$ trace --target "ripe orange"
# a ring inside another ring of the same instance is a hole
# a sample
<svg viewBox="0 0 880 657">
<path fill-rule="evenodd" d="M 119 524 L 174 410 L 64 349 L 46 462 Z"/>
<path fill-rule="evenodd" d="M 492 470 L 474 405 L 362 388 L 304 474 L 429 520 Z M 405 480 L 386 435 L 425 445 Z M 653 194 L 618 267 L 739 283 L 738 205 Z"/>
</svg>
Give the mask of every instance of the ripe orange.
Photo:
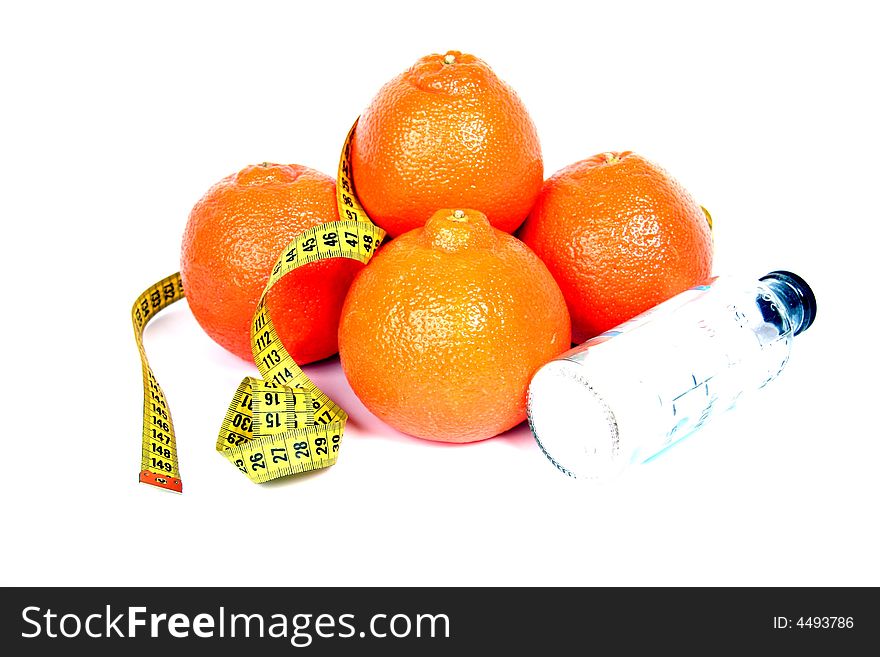
<svg viewBox="0 0 880 657">
<path fill-rule="evenodd" d="M 520 238 L 542 258 L 560 285 L 571 313 L 573 338 L 579 343 L 603 332 L 688 288 L 703 282 L 710 276 L 713 254 L 712 238 L 706 215 L 686 190 L 662 169 L 636 154 L 622 152 L 601 154 L 563 168 L 546 181 L 535 205 L 520 232 Z"/>
<path fill-rule="evenodd" d="M 210 189 L 191 211 L 183 240 L 181 273 L 188 302 L 197 321 L 216 342 L 241 358 L 252 360 L 249 329 L 254 312 L 276 258 L 294 236 L 315 225 L 338 220 L 334 180 L 324 174 L 303 166 L 266 163 L 247 167 L 225 178 Z M 334 259 L 308 264 L 289 274 L 272 288 L 267 301 L 269 310 L 282 342 L 295 361 L 302 364 L 325 358 L 337 352 L 337 331 L 339 316 L 346 292 L 361 264 L 349 259 Z"/>
<path fill-rule="evenodd" d="M 356 278 L 345 301 L 339 332 L 340 360 L 351 387 L 368 409 L 393 427 L 420 438 L 450 442 L 469 442 L 492 437 L 520 423 L 525 417 L 526 388 L 531 377 L 540 366 L 570 347 L 570 321 L 562 294 L 544 264 L 519 239 L 491 227 L 484 214 L 471 210 L 440 210 L 423 227 L 404 234 L 386 245 Z"/>
<path fill-rule="evenodd" d="M 371 219 L 393 236 L 424 225 L 438 207 L 471 207 L 485 213 L 494 227 L 511 233 L 522 223 L 540 190 L 543 178 L 543 161 L 535 127 L 517 94 L 494 74 L 486 63 L 471 55 L 452 50 L 445 55 L 434 54 L 420 58 L 412 67 L 385 84 L 359 119 L 352 145 L 352 165 L 355 188 Z"/>
</svg>

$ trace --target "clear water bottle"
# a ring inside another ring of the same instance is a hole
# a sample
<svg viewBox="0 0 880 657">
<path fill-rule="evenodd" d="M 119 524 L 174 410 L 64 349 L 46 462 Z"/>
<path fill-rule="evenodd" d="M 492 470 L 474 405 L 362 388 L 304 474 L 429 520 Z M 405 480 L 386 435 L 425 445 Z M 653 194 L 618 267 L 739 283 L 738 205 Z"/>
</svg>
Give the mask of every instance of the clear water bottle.
<svg viewBox="0 0 880 657">
<path fill-rule="evenodd" d="M 617 474 L 628 465 L 645 461 L 706 424 L 713 417 L 735 405 L 744 392 L 762 387 L 779 374 L 788 361 L 793 337 L 806 330 L 816 317 L 816 299 L 805 280 L 787 271 L 773 271 L 756 282 L 721 277 L 684 292 L 625 323 L 582 344 L 542 367 L 533 377 L 528 392 L 528 419 L 538 444 L 556 467 L 571 477 L 597 479 Z"/>
</svg>

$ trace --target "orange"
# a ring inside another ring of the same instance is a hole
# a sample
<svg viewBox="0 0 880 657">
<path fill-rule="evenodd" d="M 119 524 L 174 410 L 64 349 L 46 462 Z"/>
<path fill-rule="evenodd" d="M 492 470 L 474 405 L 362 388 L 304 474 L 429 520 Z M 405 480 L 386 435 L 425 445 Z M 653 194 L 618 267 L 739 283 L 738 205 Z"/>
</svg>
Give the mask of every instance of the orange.
<svg viewBox="0 0 880 657">
<path fill-rule="evenodd" d="M 246 360 L 252 360 L 250 341 L 250 323 L 274 262 L 285 246 L 298 234 L 315 225 L 338 220 L 334 179 L 302 165 L 264 164 L 247 167 L 215 184 L 192 209 L 184 235 L 181 262 L 181 273 L 188 302 L 196 319 L 209 336 L 226 349 Z M 289 274 L 273 287 L 266 302 L 282 342 L 294 359 L 301 364 L 325 358 L 336 352 L 338 320 L 346 292 L 361 263 L 341 258 L 308 264 Z"/>
<path fill-rule="evenodd" d="M 453 50 L 444 55 L 435 54 L 422 57 L 409 69 L 385 84 L 359 119 L 352 145 L 352 167 L 356 192 L 372 220 L 393 236 L 424 225 L 438 207 L 471 207 L 483 212 L 494 227 L 512 233 L 524 220 L 543 184 L 543 163 L 537 132 L 520 98 L 482 60 Z"/>
<path fill-rule="evenodd" d="M 352 389 L 370 411 L 392 426 L 408 434 L 432 440 L 463 443 L 492 437 L 520 423 L 525 417 L 526 388 L 531 377 L 540 366 L 570 347 L 570 321 L 562 294 L 544 264 L 519 239 L 491 227 L 484 214 L 473 210 L 440 210 L 423 227 L 406 233 L 387 244 L 357 276 L 345 301 L 339 332 L 340 361 Z"/>
<path fill-rule="evenodd" d="M 535 205 L 520 231 L 520 238 L 542 258 L 560 285 L 571 313 L 573 338 L 580 343 L 621 323 L 678 293 L 703 282 L 710 276 L 713 254 L 712 238 L 706 215 L 686 190 L 665 171 L 638 155 L 628 152 L 600 154 L 562 169 L 546 181 Z"/>
</svg>

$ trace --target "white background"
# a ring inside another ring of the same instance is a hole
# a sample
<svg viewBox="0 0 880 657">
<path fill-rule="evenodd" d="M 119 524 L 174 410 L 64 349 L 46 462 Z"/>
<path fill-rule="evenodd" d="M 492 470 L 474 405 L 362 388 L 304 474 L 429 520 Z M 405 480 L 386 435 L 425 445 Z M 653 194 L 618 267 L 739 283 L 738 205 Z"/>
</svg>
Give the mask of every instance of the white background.
<svg viewBox="0 0 880 657">
<path fill-rule="evenodd" d="M 878 184 L 877 34 L 866 3 L 740 3 L 718 10 L 713 3 L 443 2 L 192 3 L 6 3 L 0 12 L 3 318 L 2 584 L 219 585 L 461 584 L 880 585 L 878 521 L 880 436 L 876 423 Z M 141 376 L 129 318 L 131 303 L 142 288 L 178 269 L 180 241 L 189 209 L 211 184 L 248 164 L 265 160 L 306 164 L 333 175 L 345 131 L 383 83 L 423 55 L 451 48 L 478 54 L 522 95 L 542 138 L 546 173 L 604 150 L 633 149 L 668 168 L 714 213 L 717 272 L 758 276 L 777 267 L 799 272 L 814 286 L 819 306 L 817 323 L 796 341 L 790 364 L 779 379 L 704 431 L 607 486 L 584 485 L 558 474 L 540 453 L 525 426 L 485 443 L 453 448 L 403 437 L 371 417 L 348 390 L 335 359 L 306 369 L 352 416 L 338 465 L 328 471 L 263 486 L 252 485 L 214 451 L 216 431 L 235 384 L 254 368 L 222 351 L 202 333 L 183 302 L 165 312 L 147 329 L 147 352 L 172 404 L 186 493 L 179 497 L 136 483 L 140 456 Z"/>
</svg>

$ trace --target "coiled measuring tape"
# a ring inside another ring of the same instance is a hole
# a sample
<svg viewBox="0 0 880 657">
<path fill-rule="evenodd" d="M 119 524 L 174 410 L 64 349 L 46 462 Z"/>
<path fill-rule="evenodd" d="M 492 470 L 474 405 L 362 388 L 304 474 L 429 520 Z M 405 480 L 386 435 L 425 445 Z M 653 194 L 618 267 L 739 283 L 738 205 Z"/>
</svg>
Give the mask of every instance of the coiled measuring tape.
<svg viewBox="0 0 880 657">
<path fill-rule="evenodd" d="M 348 134 L 341 154 L 336 186 L 340 221 L 315 226 L 296 236 L 277 257 L 251 323 L 251 344 L 255 362 L 262 378 L 245 377 L 236 391 L 223 420 L 215 448 L 252 481 L 260 483 L 295 474 L 328 467 L 336 462 L 348 415 L 312 382 L 296 363 L 281 343 L 266 304 L 267 295 L 274 285 L 290 272 L 309 263 L 330 258 L 349 258 L 367 264 L 381 244 L 386 232 L 371 222 L 355 193 L 351 168 L 351 143 L 356 126 L 356 121 Z M 144 328 L 161 310 L 185 296 L 179 272 L 157 282 L 138 297 L 132 309 L 132 319 L 143 371 L 144 403 L 140 482 L 178 492 L 182 489 L 175 435 L 167 399 L 149 365 L 143 345 Z"/>
</svg>

